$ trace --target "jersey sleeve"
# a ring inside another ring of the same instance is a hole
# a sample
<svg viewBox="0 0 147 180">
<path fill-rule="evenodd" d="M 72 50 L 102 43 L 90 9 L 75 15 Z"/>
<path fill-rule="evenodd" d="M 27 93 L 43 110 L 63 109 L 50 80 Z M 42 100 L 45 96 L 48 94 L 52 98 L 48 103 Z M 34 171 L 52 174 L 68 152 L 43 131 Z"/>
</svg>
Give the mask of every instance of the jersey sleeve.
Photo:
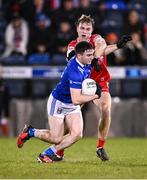
<svg viewBox="0 0 147 180">
<path fill-rule="evenodd" d="M 100 36 L 98 34 L 95 34 L 91 35 L 90 40 L 90 42 L 94 48 L 95 46 L 95 40 Z"/>
</svg>

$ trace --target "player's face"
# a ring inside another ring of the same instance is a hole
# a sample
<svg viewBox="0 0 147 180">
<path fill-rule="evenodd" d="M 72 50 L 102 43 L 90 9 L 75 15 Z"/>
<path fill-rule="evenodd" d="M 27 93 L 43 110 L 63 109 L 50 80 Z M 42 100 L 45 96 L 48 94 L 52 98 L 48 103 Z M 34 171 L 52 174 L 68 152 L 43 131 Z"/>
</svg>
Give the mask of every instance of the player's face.
<svg viewBox="0 0 147 180">
<path fill-rule="evenodd" d="M 94 50 L 93 49 L 89 49 L 85 51 L 81 56 L 81 63 L 85 65 L 87 64 L 91 64 L 91 62 L 94 57 Z"/>
<path fill-rule="evenodd" d="M 90 37 L 92 33 L 93 29 L 92 24 L 90 23 L 79 23 L 78 27 L 77 25 L 77 30 L 78 36 L 80 40 L 81 41 L 85 41 L 89 40 Z"/>
</svg>

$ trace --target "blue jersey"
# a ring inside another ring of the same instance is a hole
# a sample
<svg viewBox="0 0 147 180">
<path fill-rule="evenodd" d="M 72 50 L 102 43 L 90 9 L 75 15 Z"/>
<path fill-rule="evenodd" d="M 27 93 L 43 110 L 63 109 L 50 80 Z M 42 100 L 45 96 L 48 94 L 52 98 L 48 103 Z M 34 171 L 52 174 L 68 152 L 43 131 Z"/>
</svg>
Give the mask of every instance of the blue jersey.
<svg viewBox="0 0 147 180">
<path fill-rule="evenodd" d="M 68 63 L 61 76 L 61 80 L 60 81 L 52 92 L 53 97 L 58 100 L 64 103 L 72 103 L 70 91 L 70 88 L 80 89 L 82 88 L 82 84 L 83 80 L 89 77 L 90 75 L 91 69 L 91 65 L 87 65 L 83 66 L 77 61 L 75 55 Z"/>
</svg>

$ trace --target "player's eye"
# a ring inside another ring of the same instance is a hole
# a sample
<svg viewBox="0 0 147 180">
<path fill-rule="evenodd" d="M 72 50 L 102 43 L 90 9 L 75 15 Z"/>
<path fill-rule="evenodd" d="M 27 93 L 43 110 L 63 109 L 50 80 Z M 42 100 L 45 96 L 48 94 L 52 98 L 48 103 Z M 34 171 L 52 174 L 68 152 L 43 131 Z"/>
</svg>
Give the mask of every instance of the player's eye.
<svg viewBox="0 0 147 180">
<path fill-rule="evenodd" d="M 88 57 L 93 56 L 93 54 L 87 54 Z"/>
</svg>

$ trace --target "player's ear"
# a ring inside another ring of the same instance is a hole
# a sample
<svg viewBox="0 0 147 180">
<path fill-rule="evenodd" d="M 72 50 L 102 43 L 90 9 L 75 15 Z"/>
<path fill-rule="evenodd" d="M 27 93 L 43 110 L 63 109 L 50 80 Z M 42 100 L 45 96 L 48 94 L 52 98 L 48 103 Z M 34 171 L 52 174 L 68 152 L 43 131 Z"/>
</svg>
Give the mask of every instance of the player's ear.
<svg viewBox="0 0 147 180">
<path fill-rule="evenodd" d="M 79 54 L 76 55 L 79 60 L 81 58 L 81 54 L 77 53 Z"/>
</svg>

